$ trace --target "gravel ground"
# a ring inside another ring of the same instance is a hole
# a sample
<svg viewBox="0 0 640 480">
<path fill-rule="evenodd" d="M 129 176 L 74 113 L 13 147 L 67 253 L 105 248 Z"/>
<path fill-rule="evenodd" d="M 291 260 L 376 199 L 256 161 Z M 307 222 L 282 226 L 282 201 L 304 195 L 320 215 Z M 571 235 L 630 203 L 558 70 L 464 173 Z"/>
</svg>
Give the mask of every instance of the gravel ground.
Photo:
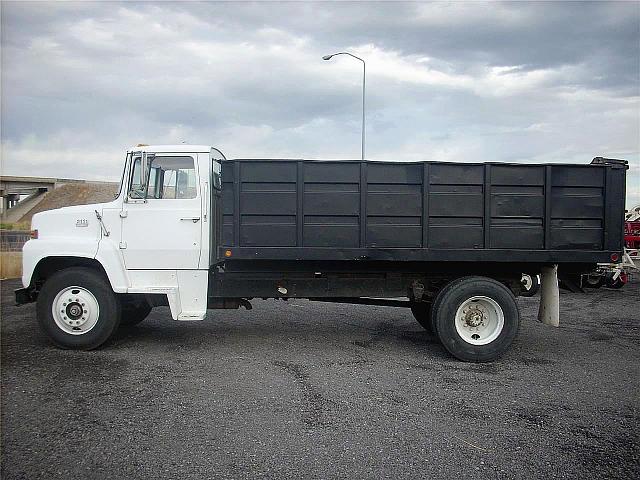
<svg viewBox="0 0 640 480">
<path fill-rule="evenodd" d="M 603 289 L 581 294 L 562 294 L 561 327 L 556 329 L 536 323 L 537 299 L 518 299 L 524 321 L 519 338 L 504 358 L 492 364 L 467 364 L 456 361 L 414 321 L 406 309 L 289 301 L 254 301 L 254 311 L 212 311 L 205 322 L 182 323 L 171 320 L 167 308 L 156 308 L 146 321 L 135 327 L 121 329 L 109 346 L 93 352 L 62 351 L 52 347 L 36 326 L 34 306 L 13 307 L 12 291 L 19 283 L 2 281 L 2 479 L 93 478 L 483 478 L 636 478 L 640 477 L 639 370 L 640 283 L 629 284 L 619 291 Z"/>
</svg>

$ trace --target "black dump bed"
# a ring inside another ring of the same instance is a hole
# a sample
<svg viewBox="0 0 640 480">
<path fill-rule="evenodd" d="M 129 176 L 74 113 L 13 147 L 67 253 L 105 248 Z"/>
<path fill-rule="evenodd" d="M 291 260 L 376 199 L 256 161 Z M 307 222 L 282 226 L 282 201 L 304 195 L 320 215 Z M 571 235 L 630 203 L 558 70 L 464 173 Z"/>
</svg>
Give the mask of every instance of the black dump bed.
<svg viewBox="0 0 640 480">
<path fill-rule="evenodd" d="M 590 164 L 533 164 L 415 162 L 269 160 L 230 160 L 223 162 L 222 240 L 218 247 L 218 259 L 329 260 L 542 262 L 605 262 L 623 249 L 623 229 L 626 162 L 597 158 Z"/>
</svg>

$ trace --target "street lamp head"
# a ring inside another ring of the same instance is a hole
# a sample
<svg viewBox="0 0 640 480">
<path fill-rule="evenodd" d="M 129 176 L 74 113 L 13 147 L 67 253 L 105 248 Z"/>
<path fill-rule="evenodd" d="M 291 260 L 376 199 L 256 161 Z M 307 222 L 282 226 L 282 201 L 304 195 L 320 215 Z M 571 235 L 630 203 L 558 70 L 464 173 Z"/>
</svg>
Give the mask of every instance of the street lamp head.
<svg viewBox="0 0 640 480">
<path fill-rule="evenodd" d="M 366 70 L 366 65 L 365 60 L 351 53 L 347 52 L 337 52 L 332 54 L 323 56 L 323 60 L 328 61 L 334 56 L 341 55 L 347 55 L 352 57 L 362 62 L 363 66 L 363 72 L 362 95 L 362 151 L 361 149 L 362 157 L 363 162 L 365 158 L 365 92 Z"/>
</svg>

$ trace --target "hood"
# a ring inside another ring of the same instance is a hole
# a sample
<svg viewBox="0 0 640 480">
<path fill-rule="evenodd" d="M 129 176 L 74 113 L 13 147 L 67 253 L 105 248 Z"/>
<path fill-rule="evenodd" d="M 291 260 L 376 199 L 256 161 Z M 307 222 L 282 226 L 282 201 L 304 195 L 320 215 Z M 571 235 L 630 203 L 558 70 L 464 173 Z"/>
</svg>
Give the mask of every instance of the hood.
<svg viewBox="0 0 640 480">
<path fill-rule="evenodd" d="M 44 239 L 58 237 L 65 237 L 71 239 L 75 239 L 91 237 L 97 239 L 101 237 L 102 232 L 100 224 L 96 215 L 96 209 L 102 216 L 102 212 L 106 205 L 111 205 L 111 201 L 107 203 L 102 203 L 72 206 L 40 212 L 33 216 L 31 228 L 38 230 L 38 238 Z"/>
</svg>

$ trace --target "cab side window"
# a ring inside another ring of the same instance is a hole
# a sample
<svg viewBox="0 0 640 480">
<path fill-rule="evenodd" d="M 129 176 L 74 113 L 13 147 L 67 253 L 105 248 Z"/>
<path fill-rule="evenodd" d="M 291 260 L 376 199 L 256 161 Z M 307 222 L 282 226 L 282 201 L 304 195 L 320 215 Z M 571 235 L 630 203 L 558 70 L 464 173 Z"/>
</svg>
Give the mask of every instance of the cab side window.
<svg viewBox="0 0 640 480">
<path fill-rule="evenodd" d="M 193 158 L 189 156 L 173 157 L 169 157 L 155 156 L 151 162 L 147 198 L 164 199 L 192 199 L 197 197 L 197 178 Z"/>
</svg>

